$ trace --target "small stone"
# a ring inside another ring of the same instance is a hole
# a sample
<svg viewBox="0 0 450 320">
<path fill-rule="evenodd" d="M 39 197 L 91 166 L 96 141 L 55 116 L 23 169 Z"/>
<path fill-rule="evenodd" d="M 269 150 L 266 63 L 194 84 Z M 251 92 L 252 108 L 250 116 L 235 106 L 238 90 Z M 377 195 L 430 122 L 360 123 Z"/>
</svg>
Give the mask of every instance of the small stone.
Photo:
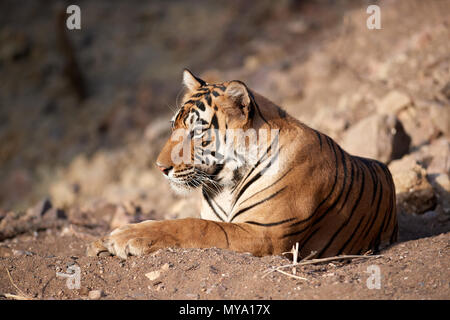
<svg viewBox="0 0 450 320">
<path fill-rule="evenodd" d="M 160 271 L 152 271 L 150 272 L 145 274 L 145 275 L 149 280 L 153 281 L 160 277 L 161 273 Z"/>
<path fill-rule="evenodd" d="M 200 298 L 199 294 L 192 294 L 188 293 L 187 295 L 186 293 L 186 297 L 190 299 L 198 299 Z"/>
<path fill-rule="evenodd" d="M 83 287 L 78 290 L 78 294 L 84 296 L 88 296 L 89 294 L 89 289 L 87 287 Z"/>
<path fill-rule="evenodd" d="M 93 290 L 89 291 L 88 295 L 89 299 L 93 300 L 97 300 L 101 298 L 101 297 L 105 295 L 104 294 L 102 290 Z"/>
<path fill-rule="evenodd" d="M 170 264 L 169 263 L 165 263 L 161 268 L 161 271 L 168 271 L 170 267 Z"/>
</svg>

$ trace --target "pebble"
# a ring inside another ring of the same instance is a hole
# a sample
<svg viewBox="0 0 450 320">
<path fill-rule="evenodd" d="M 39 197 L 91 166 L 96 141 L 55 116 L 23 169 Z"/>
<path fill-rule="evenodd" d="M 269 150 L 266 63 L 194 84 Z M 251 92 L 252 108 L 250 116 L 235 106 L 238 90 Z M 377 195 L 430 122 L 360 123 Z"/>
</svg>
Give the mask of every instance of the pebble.
<svg viewBox="0 0 450 320">
<path fill-rule="evenodd" d="M 145 274 L 145 275 L 148 279 L 152 281 L 155 280 L 160 277 L 161 273 L 160 271 L 152 271 L 150 272 Z"/>
<path fill-rule="evenodd" d="M 91 290 L 88 295 L 89 299 L 93 300 L 97 300 L 101 298 L 103 295 L 103 294 L 102 290 Z"/>
</svg>

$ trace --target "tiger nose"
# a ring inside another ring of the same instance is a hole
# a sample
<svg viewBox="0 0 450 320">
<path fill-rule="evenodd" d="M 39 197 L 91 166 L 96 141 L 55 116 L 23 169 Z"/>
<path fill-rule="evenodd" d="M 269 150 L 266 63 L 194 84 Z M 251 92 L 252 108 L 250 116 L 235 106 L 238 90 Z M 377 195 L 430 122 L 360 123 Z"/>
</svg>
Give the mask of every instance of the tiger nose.
<svg viewBox="0 0 450 320">
<path fill-rule="evenodd" d="M 161 170 L 165 175 L 168 175 L 170 171 L 173 167 L 174 166 L 167 166 L 161 165 L 161 164 L 157 162 L 156 165 L 160 171 Z"/>
</svg>

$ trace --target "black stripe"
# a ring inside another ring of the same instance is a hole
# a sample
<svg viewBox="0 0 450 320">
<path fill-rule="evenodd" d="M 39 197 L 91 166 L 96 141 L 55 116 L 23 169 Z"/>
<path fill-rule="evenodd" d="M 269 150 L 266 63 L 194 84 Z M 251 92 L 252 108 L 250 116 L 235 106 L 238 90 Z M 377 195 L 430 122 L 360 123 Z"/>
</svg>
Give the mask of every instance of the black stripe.
<svg viewBox="0 0 450 320">
<path fill-rule="evenodd" d="M 283 119 L 286 118 L 287 113 L 286 112 L 286 111 L 279 107 L 278 108 L 278 113 L 281 119 L 282 117 Z"/>
<path fill-rule="evenodd" d="M 319 140 L 320 146 L 321 152 L 322 150 L 322 139 L 320 133 L 315 130 L 314 131 L 316 134 Z"/>
<path fill-rule="evenodd" d="M 180 178 L 192 175 L 193 173 L 194 172 L 190 172 L 182 174 L 180 173 L 181 174 L 177 173 L 178 174 L 174 177 L 179 178 Z"/>
<path fill-rule="evenodd" d="M 343 150 L 337 145 L 336 145 L 341 153 L 341 159 L 343 166 L 344 177 L 341 190 L 340 191 L 338 196 L 330 206 L 315 220 L 314 219 L 314 224 L 316 224 L 320 222 L 326 215 L 334 209 L 340 200 L 342 196 L 345 189 L 347 177 L 347 172 L 345 157 Z"/>
<path fill-rule="evenodd" d="M 319 227 L 313 231 L 307 238 L 302 241 L 303 243 L 302 242 L 302 247 L 304 248 L 309 240 L 311 240 L 311 239 L 320 229 L 320 227 Z"/>
<path fill-rule="evenodd" d="M 190 99 L 184 103 L 184 105 L 191 104 L 195 104 L 196 102 L 196 100 L 192 100 Z"/>
<path fill-rule="evenodd" d="M 231 192 L 233 192 L 245 182 L 245 181 L 253 172 L 255 170 L 268 154 L 270 151 L 272 147 L 275 142 L 275 139 L 271 144 L 266 150 L 265 152 L 256 163 L 250 170 L 245 177 L 245 178 L 240 181 L 239 184 L 235 185 L 232 189 Z"/>
<path fill-rule="evenodd" d="M 211 179 L 212 177 L 213 181 L 217 175 L 221 172 L 224 167 L 224 164 L 216 164 L 216 167 L 214 171 L 210 176 Z"/>
<path fill-rule="evenodd" d="M 376 193 L 378 185 L 378 177 L 376 172 L 372 165 L 373 161 L 372 161 L 368 159 L 359 157 L 358 159 L 367 167 L 371 176 L 373 183 L 373 191 L 371 204 L 372 206 L 374 202 L 376 197 Z"/>
<path fill-rule="evenodd" d="M 224 219 L 217 213 L 212 204 L 210 201 L 210 200 L 206 192 L 205 193 L 204 189 L 202 193 L 205 200 L 206 200 L 208 205 L 217 217 L 223 222 L 224 222 Z"/>
<path fill-rule="evenodd" d="M 212 201 L 219 209 L 226 217 L 227 215 L 227 214 L 225 210 L 213 199 L 211 199 Z"/>
<path fill-rule="evenodd" d="M 291 221 L 295 219 L 296 218 L 292 218 L 288 219 L 276 222 L 270 223 L 261 223 L 253 221 L 245 221 L 245 223 L 261 226 L 268 227 L 280 225 Z"/>
<path fill-rule="evenodd" d="M 361 198 L 362 188 L 361 190 L 358 199 L 353 208 L 349 216 L 348 217 L 340 227 L 333 235 L 327 243 L 318 254 L 318 256 L 320 256 L 326 251 L 337 236 L 340 232 L 349 222 L 350 221 L 355 209 L 359 202 Z M 349 194 L 351 193 L 354 180 L 353 181 L 354 175 L 354 165 L 352 161 L 350 161 L 351 163 L 351 179 L 349 187 L 345 198 L 341 207 L 337 212 L 338 215 L 345 206 L 347 202 Z"/>
<path fill-rule="evenodd" d="M 362 229 L 362 233 L 360 237 L 357 238 L 357 239 L 350 249 L 351 252 L 353 248 L 358 242 L 359 242 L 361 238 L 365 238 L 376 220 L 377 216 L 378 216 L 378 212 L 381 201 L 382 195 L 382 185 L 383 184 L 379 183 L 379 195 L 377 204 L 377 208 L 375 212 L 374 213 L 371 209 L 372 215 L 369 216 L 369 217 L 366 224 L 365 225 Z M 366 232 L 366 228 L 368 227 L 369 225 L 369 227 Z"/>
<path fill-rule="evenodd" d="M 369 233 L 374 225 L 379 215 L 379 210 L 382 198 L 384 197 L 383 186 L 381 182 L 381 180 L 379 185 L 380 187 L 380 193 L 378 201 L 376 210 L 374 213 L 374 218 L 371 223 L 369 227 L 365 233 L 363 237 L 365 238 Z"/>
<path fill-rule="evenodd" d="M 196 105 L 203 113 L 206 109 L 204 103 L 199 100 L 197 102 L 196 100 Z"/>
<path fill-rule="evenodd" d="M 378 249 L 379 245 L 381 242 L 381 237 L 382 233 L 386 230 L 389 225 L 393 211 L 393 198 L 392 191 L 390 191 L 389 194 L 389 204 L 388 208 L 387 208 L 377 236 L 374 239 L 374 245 L 375 249 Z M 385 166 L 383 165 L 377 164 L 380 166 L 384 173 L 386 178 L 386 184 L 389 184 L 390 180 L 390 175 L 387 171 Z"/>
<path fill-rule="evenodd" d="M 227 244 L 227 248 L 231 247 L 230 246 L 229 239 L 227 233 L 221 224 L 215 221 L 211 221 L 215 224 L 222 230 L 225 236 Z"/>
<path fill-rule="evenodd" d="M 377 235 L 373 240 L 370 247 L 372 248 L 372 247 L 376 250 L 378 250 L 381 242 L 381 238 L 386 221 L 388 221 L 387 217 L 391 215 L 387 212 L 392 213 L 391 202 L 389 202 L 389 205 L 385 212 L 383 220 L 380 226 L 379 231 Z"/>
<path fill-rule="evenodd" d="M 346 186 L 347 173 L 346 172 L 346 163 L 344 154 L 342 149 L 338 146 L 337 146 L 339 151 L 341 152 L 342 161 L 343 167 L 344 177 L 342 185 L 342 187 L 338 196 L 333 202 L 319 217 L 314 220 L 314 224 L 316 225 L 335 208 L 337 204 L 340 200 L 342 196 Z M 320 257 L 323 251 L 321 251 L 316 257 Z"/>
<path fill-rule="evenodd" d="M 258 112 L 263 121 L 266 123 L 270 126 L 270 125 L 267 120 L 263 116 L 258 104 L 257 104 L 252 92 L 251 91 L 247 89 L 248 92 L 251 100 L 251 102 L 255 108 Z"/>
<path fill-rule="evenodd" d="M 261 170 L 252 177 L 239 191 L 233 202 L 232 208 L 236 204 L 242 195 L 250 185 L 257 181 L 264 173 L 265 170 L 269 168 L 272 164 L 272 160 L 278 158 L 279 152 L 277 152 L 277 153 L 274 157 L 270 159 L 271 161 Z"/>
<path fill-rule="evenodd" d="M 232 217 L 231 221 L 233 221 L 236 217 L 249 210 L 271 199 L 287 188 L 285 187 L 282 188 L 268 197 L 250 206 L 240 210 Z"/>
<path fill-rule="evenodd" d="M 298 235 L 309 229 L 310 227 L 308 224 L 307 226 L 300 230 L 298 230 L 294 232 L 286 234 L 284 234 L 281 238 L 283 239 L 289 237 Z"/>
<path fill-rule="evenodd" d="M 260 190 L 252 195 L 248 198 L 242 201 L 240 204 L 241 205 L 245 202 L 252 198 L 253 197 L 262 192 L 275 185 L 276 184 L 288 174 L 293 168 L 291 168 L 287 171 L 279 178 L 274 182 L 268 186 Z"/>
<path fill-rule="evenodd" d="M 210 105 L 211 107 L 212 102 L 210 93 L 207 93 L 205 96 L 206 101 L 209 107 Z"/>
<path fill-rule="evenodd" d="M 213 118 L 212 116 L 210 127 L 208 128 L 212 128 L 211 127 L 219 129 L 218 119 L 216 113 L 214 113 Z"/>
<path fill-rule="evenodd" d="M 361 182 L 360 193 L 354 206 L 353 207 L 352 212 L 355 210 L 361 199 L 364 192 L 365 179 L 365 175 L 364 170 L 360 168 L 359 164 L 356 160 L 355 163 L 357 170 L 357 174 L 358 176 L 360 171 L 361 173 L 362 178 Z M 344 244 L 340 250 L 339 249 L 338 255 L 343 253 L 345 248 L 353 238 L 356 233 L 358 230 L 361 224 L 364 219 L 365 215 L 363 214 L 356 227 L 355 227 L 353 232 L 346 242 Z"/>
</svg>

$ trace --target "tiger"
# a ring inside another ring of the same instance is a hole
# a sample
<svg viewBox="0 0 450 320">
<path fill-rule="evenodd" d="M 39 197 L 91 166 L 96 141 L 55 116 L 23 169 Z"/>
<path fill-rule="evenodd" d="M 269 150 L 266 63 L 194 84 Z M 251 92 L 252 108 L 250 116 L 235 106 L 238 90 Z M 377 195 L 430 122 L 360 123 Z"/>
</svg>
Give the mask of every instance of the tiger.
<svg viewBox="0 0 450 320">
<path fill-rule="evenodd" d="M 242 81 L 236 80 L 210 84 L 185 69 L 182 74 L 185 92 L 181 105 L 171 122 L 171 138 L 164 144 L 155 164 L 177 193 L 186 193 L 198 189 L 203 197 L 200 218 L 190 218 L 155 221 L 151 220 L 119 227 L 106 236 L 91 243 L 86 250 L 88 255 L 110 254 L 125 259 L 129 256 L 142 256 L 166 247 L 189 248 L 217 248 L 249 253 L 255 256 L 280 255 L 298 244 L 299 257 L 313 256 L 317 258 L 353 254 L 364 254 L 378 251 L 397 241 L 398 231 L 395 186 L 388 167 L 379 161 L 351 155 L 342 149 L 332 138 L 306 125 L 263 96 L 252 90 Z M 227 140 L 227 133 L 233 130 L 243 132 L 253 130 L 259 139 L 255 144 L 262 149 L 256 156 L 245 158 L 245 146 L 250 147 L 250 138 Z M 181 130 L 189 133 L 183 143 L 172 137 Z M 205 140 L 207 130 L 217 134 Z M 225 145 L 229 146 L 230 154 L 223 154 Z M 177 157 L 183 156 L 189 161 L 180 161 Z"/>
</svg>

